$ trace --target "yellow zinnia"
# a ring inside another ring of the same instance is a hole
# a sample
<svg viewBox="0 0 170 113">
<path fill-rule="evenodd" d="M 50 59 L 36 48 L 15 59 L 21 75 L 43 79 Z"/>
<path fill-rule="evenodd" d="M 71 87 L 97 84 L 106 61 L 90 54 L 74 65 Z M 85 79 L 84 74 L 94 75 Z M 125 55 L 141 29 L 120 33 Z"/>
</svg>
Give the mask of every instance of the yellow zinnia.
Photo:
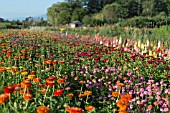
<svg viewBox="0 0 170 113">
<path fill-rule="evenodd" d="M 24 76 L 29 74 L 27 73 L 29 72 L 25 71 L 20 73 L 22 74 L 20 75 L 24 75 Z"/>
<path fill-rule="evenodd" d="M 28 75 L 28 79 L 34 79 L 35 75 Z"/>
</svg>

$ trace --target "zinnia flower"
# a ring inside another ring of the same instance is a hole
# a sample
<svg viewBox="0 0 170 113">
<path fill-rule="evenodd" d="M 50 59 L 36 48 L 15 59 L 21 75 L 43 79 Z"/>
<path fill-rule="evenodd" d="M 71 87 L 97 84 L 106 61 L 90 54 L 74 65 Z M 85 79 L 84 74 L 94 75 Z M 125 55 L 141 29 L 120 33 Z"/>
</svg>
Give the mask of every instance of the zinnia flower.
<svg viewBox="0 0 170 113">
<path fill-rule="evenodd" d="M 36 71 L 32 71 L 31 73 L 30 71 L 30 75 L 35 75 L 36 73 Z"/>
<path fill-rule="evenodd" d="M 71 107 L 67 106 L 66 109 L 67 112 L 72 113 L 82 113 L 82 108 L 76 107 Z"/>
<path fill-rule="evenodd" d="M 125 100 L 130 101 L 132 99 L 132 95 L 130 94 L 122 94 L 121 97 L 122 100 Z"/>
<path fill-rule="evenodd" d="M 24 80 L 21 84 L 22 89 L 23 88 L 27 88 L 31 87 L 32 83 L 28 80 Z"/>
<path fill-rule="evenodd" d="M 5 93 L 9 94 L 10 92 L 10 94 L 14 92 L 15 86 L 8 85 L 10 86 L 5 86 L 4 89 L 4 93 Z"/>
<path fill-rule="evenodd" d="M 27 71 L 23 71 L 22 73 L 21 71 L 21 75 L 25 75 L 23 76 L 28 75 L 28 72 Z"/>
<path fill-rule="evenodd" d="M 64 93 L 63 89 L 57 89 L 59 90 L 55 90 L 54 93 L 55 96 L 60 96 Z"/>
<path fill-rule="evenodd" d="M 92 111 L 96 108 L 95 107 L 90 105 L 91 106 L 87 106 L 85 109 L 88 111 Z"/>
<path fill-rule="evenodd" d="M 124 84 L 119 82 L 118 80 L 116 83 L 116 86 L 120 88 L 124 86 Z"/>
<path fill-rule="evenodd" d="M 27 93 L 23 95 L 23 98 L 26 100 L 31 100 L 33 98 L 32 94 L 28 93 Z"/>
<path fill-rule="evenodd" d="M 4 67 L 0 67 L 0 72 L 6 72 L 8 70 Z"/>
<path fill-rule="evenodd" d="M 45 59 L 44 64 L 51 64 L 52 62 L 52 60 L 46 60 Z"/>
<path fill-rule="evenodd" d="M 120 92 L 112 92 L 112 96 L 114 97 L 118 97 L 119 93 Z"/>
<path fill-rule="evenodd" d="M 46 86 L 47 86 L 51 87 L 55 85 L 55 82 L 53 81 L 46 81 Z"/>
<path fill-rule="evenodd" d="M 50 109 L 48 107 L 44 106 L 39 106 L 37 110 L 37 113 L 49 113 Z"/>
<path fill-rule="evenodd" d="M 35 78 L 34 77 L 33 82 L 38 83 L 36 82 L 41 82 L 41 78 Z"/>
<path fill-rule="evenodd" d="M 24 49 L 20 51 L 22 52 L 21 53 L 25 54 L 26 52 L 26 50 Z"/>
<path fill-rule="evenodd" d="M 28 79 L 33 79 L 35 76 L 36 75 L 28 75 Z"/>
<path fill-rule="evenodd" d="M 74 94 L 72 93 L 68 93 L 70 94 L 65 95 L 70 98 L 74 97 Z"/>
<path fill-rule="evenodd" d="M 121 99 L 117 102 L 117 106 L 118 106 L 120 110 L 125 111 L 126 111 L 126 110 L 128 106 L 128 101 L 124 100 L 121 100 Z"/>
<path fill-rule="evenodd" d="M 56 77 L 54 76 L 52 76 L 46 79 L 46 85 L 51 87 L 55 85 L 54 79 L 55 81 L 56 79 Z"/>
<path fill-rule="evenodd" d="M 0 104 L 4 104 L 5 102 L 9 100 L 9 95 L 7 94 L 1 94 L 0 97 Z"/>
<path fill-rule="evenodd" d="M 58 78 L 57 83 L 62 84 L 66 81 L 63 79 L 59 79 Z"/>
<path fill-rule="evenodd" d="M 149 110 L 150 110 L 154 107 L 151 105 L 150 105 L 146 108 Z"/>
<path fill-rule="evenodd" d="M 85 96 L 89 95 L 88 96 L 91 95 L 92 95 L 92 91 L 87 91 L 87 89 L 84 93 L 84 95 L 87 95 Z"/>
<path fill-rule="evenodd" d="M 118 113 L 129 113 L 125 110 L 118 110 Z"/>
<path fill-rule="evenodd" d="M 80 93 L 79 93 L 78 97 L 81 98 L 83 98 L 87 95 Z"/>
</svg>

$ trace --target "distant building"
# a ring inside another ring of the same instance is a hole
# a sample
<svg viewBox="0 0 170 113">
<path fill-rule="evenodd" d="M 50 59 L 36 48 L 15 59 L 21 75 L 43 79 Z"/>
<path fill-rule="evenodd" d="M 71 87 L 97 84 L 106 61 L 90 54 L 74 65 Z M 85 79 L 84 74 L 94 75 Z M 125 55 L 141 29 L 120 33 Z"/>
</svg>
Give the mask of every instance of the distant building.
<svg viewBox="0 0 170 113">
<path fill-rule="evenodd" d="M 71 23 L 70 22 L 70 26 L 71 28 L 82 27 L 82 23 L 78 21 L 75 21 Z"/>
</svg>

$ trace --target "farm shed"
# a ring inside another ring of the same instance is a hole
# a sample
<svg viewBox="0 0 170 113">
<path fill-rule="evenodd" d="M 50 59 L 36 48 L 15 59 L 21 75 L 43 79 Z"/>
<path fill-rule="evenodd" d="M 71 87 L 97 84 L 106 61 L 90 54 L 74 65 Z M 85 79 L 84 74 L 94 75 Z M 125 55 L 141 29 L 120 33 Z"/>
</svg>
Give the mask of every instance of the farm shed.
<svg viewBox="0 0 170 113">
<path fill-rule="evenodd" d="M 71 28 L 82 27 L 82 23 L 78 21 L 75 21 L 71 23 L 70 22 L 70 26 Z"/>
</svg>

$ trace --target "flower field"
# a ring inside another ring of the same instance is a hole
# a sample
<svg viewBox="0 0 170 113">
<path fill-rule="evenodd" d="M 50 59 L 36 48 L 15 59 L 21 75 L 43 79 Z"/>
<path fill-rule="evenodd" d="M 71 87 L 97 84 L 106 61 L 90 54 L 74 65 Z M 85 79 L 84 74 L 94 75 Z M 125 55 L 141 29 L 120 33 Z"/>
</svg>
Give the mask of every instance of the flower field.
<svg viewBox="0 0 170 113">
<path fill-rule="evenodd" d="M 0 83 L 1 81 L 0 90 L 0 113 L 157 113 L 164 112 L 168 113 L 170 108 L 170 58 L 170 53 L 169 42 L 162 42 L 158 40 L 139 40 L 122 37 L 112 37 L 114 38 L 101 37 L 97 34 L 93 37 L 86 35 L 69 34 L 60 32 L 61 33 L 56 33 L 48 31 L 9 30 L 7 33 L 0 33 Z"/>
</svg>

